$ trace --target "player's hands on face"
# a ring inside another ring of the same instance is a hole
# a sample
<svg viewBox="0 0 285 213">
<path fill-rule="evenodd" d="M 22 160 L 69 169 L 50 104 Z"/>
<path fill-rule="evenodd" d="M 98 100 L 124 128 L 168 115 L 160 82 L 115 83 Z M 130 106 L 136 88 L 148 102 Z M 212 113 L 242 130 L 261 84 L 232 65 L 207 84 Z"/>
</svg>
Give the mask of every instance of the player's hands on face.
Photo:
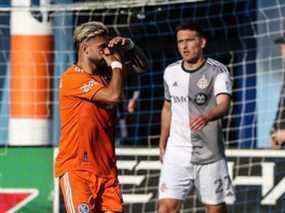
<svg viewBox="0 0 285 213">
<path fill-rule="evenodd" d="M 116 37 L 112 38 L 114 39 L 111 39 L 108 45 L 109 48 L 112 48 L 116 46 L 124 46 L 129 44 L 129 42 L 128 38 L 123 37 L 119 36 Z"/>
<path fill-rule="evenodd" d="M 124 46 L 129 44 L 129 42 L 128 38 L 120 37 L 122 36 L 119 36 L 115 37 L 109 41 L 107 47 L 104 48 L 101 52 L 102 55 L 107 64 L 110 66 L 110 64 L 114 61 L 120 61 L 121 63 L 121 58 L 118 52 L 114 52 L 110 50 L 115 47 Z"/>
<path fill-rule="evenodd" d="M 198 131 L 202 129 L 206 126 L 209 121 L 208 120 L 205 116 L 199 115 L 201 116 L 195 117 L 193 117 L 190 121 L 190 126 L 191 130 L 195 132 L 196 131 Z"/>
<path fill-rule="evenodd" d="M 121 62 L 121 59 L 119 54 L 115 52 L 116 53 L 112 53 L 108 47 L 105 48 L 100 51 L 102 52 L 100 52 L 103 58 L 106 62 L 108 66 L 110 66 L 112 62 L 117 61 Z"/>
</svg>

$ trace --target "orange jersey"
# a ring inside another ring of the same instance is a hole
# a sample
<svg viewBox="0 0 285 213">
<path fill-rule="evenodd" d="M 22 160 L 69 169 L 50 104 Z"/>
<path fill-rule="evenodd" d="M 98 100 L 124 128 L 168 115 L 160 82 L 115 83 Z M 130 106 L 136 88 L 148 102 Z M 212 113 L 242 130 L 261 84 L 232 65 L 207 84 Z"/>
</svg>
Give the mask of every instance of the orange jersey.
<svg viewBox="0 0 285 213">
<path fill-rule="evenodd" d="M 88 171 L 93 173 L 98 176 L 105 177 L 114 177 L 117 175 L 116 160 L 114 148 L 114 136 L 115 114 L 114 106 L 106 103 L 91 101 L 92 97 L 107 84 L 101 76 L 88 74 L 74 64 L 64 72 L 61 77 L 59 100 L 59 105 L 61 124 L 61 134 L 59 148 L 59 153 L 56 160 L 55 172 L 56 176 L 61 176 L 66 172 L 76 170 Z"/>
</svg>

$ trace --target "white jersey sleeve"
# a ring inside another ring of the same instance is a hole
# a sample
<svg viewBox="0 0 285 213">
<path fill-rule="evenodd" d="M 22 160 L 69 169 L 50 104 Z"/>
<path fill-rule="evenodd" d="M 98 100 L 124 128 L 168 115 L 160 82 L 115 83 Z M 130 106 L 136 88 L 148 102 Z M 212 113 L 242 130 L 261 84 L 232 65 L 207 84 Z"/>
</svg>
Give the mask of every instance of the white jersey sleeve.
<svg viewBox="0 0 285 213">
<path fill-rule="evenodd" d="M 216 77 L 214 85 L 214 92 L 215 96 L 219 95 L 220 94 L 227 94 L 231 95 L 232 93 L 232 79 L 229 73 L 230 72 L 223 72 L 219 74 Z"/>
<path fill-rule="evenodd" d="M 171 101 L 171 97 L 168 84 L 167 82 L 165 72 L 163 78 L 164 92 L 164 96 L 165 100 L 170 101 Z"/>
</svg>

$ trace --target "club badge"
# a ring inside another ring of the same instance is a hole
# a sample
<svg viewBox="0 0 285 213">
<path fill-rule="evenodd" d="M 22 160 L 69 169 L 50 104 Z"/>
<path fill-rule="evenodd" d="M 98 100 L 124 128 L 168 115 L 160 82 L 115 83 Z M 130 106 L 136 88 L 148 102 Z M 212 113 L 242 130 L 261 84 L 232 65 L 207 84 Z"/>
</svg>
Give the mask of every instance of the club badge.
<svg viewBox="0 0 285 213">
<path fill-rule="evenodd" d="M 89 212 L 89 207 L 86 203 L 83 203 L 79 204 L 78 208 L 78 212 L 81 213 L 89 213 L 90 211 Z"/>
<path fill-rule="evenodd" d="M 209 86 L 209 82 L 205 75 L 204 75 L 198 80 L 197 84 L 198 88 L 203 89 L 207 88 Z"/>
<path fill-rule="evenodd" d="M 197 95 L 196 93 L 194 100 L 197 105 L 202 105 L 206 103 L 208 98 L 207 99 L 207 95 L 203 93 L 198 93 Z"/>
</svg>

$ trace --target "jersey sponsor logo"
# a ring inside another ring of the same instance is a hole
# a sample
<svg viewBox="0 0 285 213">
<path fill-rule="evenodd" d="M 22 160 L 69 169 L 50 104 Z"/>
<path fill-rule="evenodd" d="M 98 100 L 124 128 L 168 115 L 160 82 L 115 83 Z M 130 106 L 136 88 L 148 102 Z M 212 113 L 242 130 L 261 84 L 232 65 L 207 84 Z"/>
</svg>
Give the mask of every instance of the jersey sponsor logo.
<svg viewBox="0 0 285 213">
<path fill-rule="evenodd" d="M 209 86 L 209 82 L 205 75 L 204 75 L 198 80 L 197 84 L 198 88 L 203 89 L 207 88 Z"/>
<path fill-rule="evenodd" d="M 196 93 L 194 100 L 197 105 L 202 105 L 206 103 L 208 98 L 207 99 L 207 95 L 204 93 L 198 93 L 197 95 Z"/>
<path fill-rule="evenodd" d="M 89 213 L 89 207 L 86 203 L 83 203 L 79 204 L 78 208 L 78 212 L 81 213 Z"/>
<path fill-rule="evenodd" d="M 88 83 L 81 87 L 81 90 L 84 92 L 82 93 L 87 93 L 88 92 L 93 88 L 96 83 L 95 80 L 91 79 L 93 80 L 89 80 Z"/>
<path fill-rule="evenodd" d="M 171 96 L 172 98 L 173 103 L 185 103 L 189 101 L 190 101 L 190 97 L 188 96 Z"/>
</svg>

